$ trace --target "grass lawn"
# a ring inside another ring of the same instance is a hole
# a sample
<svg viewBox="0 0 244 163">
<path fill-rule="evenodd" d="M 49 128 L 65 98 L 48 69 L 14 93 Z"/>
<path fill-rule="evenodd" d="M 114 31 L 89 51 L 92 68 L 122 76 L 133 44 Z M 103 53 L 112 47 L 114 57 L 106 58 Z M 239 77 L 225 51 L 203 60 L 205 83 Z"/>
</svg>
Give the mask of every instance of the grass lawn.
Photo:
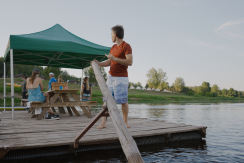
<svg viewBox="0 0 244 163">
<path fill-rule="evenodd" d="M 129 103 L 137 103 L 156 102 L 154 103 L 161 102 L 211 102 L 218 101 L 216 102 L 236 101 L 240 101 L 244 102 L 244 98 L 240 98 L 234 97 L 236 98 L 222 97 L 209 97 L 194 95 L 191 96 L 184 93 L 175 93 L 161 92 L 153 91 L 141 90 L 137 90 L 133 89 L 135 90 L 129 90 L 128 95 L 129 99 Z M 93 101 L 97 101 L 102 104 L 102 94 L 99 87 L 92 87 L 92 99 Z M 80 90 L 80 85 L 74 84 L 70 84 L 68 85 L 69 89 L 78 89 Z M 43 82 L 44 90 L 48 90 L 48 86 L 49 80 L 43 80 Z M 0 94 L 4 95 L 3 94 L 3 79 L 0 79 Z M 21 91 L 22 92 L 21 88 L 15 87 L 15 92 L 21 95 Z M 20 79 L 15 79 L 14 83 L 19 84 L 21 84 L 22 80 Z M 11 90 L 10 86 L 6 86 L 7 94 L 11 91 Z M 10 78 L 6 79 L 6 83 L 10 83 Z M 3 101 L 0 97 L 0 104 L 1 106 Z M 80 91 L 79 92 L 76 94 L 80 94 Z M 16 100 L 19 101 L 19 99 Z M 10 102 L 9 99 L 8 102 Z"/>
</svg>

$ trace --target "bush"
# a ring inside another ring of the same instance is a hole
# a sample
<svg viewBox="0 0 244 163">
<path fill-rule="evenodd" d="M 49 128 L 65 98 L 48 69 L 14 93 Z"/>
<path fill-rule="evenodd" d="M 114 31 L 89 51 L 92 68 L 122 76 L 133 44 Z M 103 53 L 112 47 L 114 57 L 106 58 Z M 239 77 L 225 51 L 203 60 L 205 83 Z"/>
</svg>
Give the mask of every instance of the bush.
<svg viewBox="0 0 244 163">
<path fill-rule="evenodd" d="M 186 94 L 189 95 L 194 95 L 194 92 L 192 91 L 190 91 Z"/>
<path fill-rule="evenodd" d="M 197 95 L 204 96 L 204 93 L 197 93 L 199 94 Z"/>
<path fill-rule="evenodd" d="M 211 93 L 206 93 L 205 96 L 208 97 L 214 97 L 213 94 L 214 93 L 209 92 Z"/>
<path fill-rule="evenodd" d="M 212 93 L 213 95 L 213 97 L 217 97 L 218 95 L 218 93 Z"/>
<path fill-rule="evenodd" d="M 19 98 L 14 98 L 14 105 L 18 105 L 19 106 L 21 102 L 21 99 Z M 8 106 L 12 104 L 11 99 L 11 97 L 6 97 L 6 105 Z M 4 99 L 2 98 L 0 98 L 0 106 L 3 106 L 4 104 Z"/>
<path fill-rule="evenodd" d="M 14 87 L 14 92 L 19 94 L 22 95 L 22 88 L 20 87 Z M 6 86 L 6 93 L 11 92 L 11 87 L 10 86 Z M 0 87 L 0 93 L 4 93 L 4 87 Z"/>
</svg>

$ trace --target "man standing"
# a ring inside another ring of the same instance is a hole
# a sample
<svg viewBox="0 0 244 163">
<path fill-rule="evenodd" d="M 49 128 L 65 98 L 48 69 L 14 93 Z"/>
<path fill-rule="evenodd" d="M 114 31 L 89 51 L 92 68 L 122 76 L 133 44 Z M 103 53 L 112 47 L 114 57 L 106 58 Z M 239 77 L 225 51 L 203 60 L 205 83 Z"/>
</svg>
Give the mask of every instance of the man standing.
<svg viewBox="0 0 244 163">
<path fill-rule="evenodd" d="M 50 78 L 48 90 L 51 90 L 51 86 L 52 82 L 57 82 L 55 78 L 54 77 L 54 73 L 50 72 L 49 75 Z"/>
<path fill-rule="evenodd" d="M 128 103 L 128 74 L 127 70 L 128 66 L 131 66 L 133 62 L 132 50 L 130 45 L 124 41 L 123 42 L 124 32 L 123 26 L 119 25 L 117 25 L 113 27 L 112 28 L 111 34 L 112 42 L 115 43 L 112 47 L 109 55 L 104 54 L 108 59 L 109 60 L 102 62 L 98 62 L 97 60 L 93 60 L 101 67 L 106 67 L 110 66 L 110 69 L 107 81 L 107 84 L 116 102 L 116 103 L 120 103 L 122 104 L 122 108 L 123 118 L 127 128 L 131 128 L 130 127 L 128 123 L 128 114 L 129 110 Z M 106 127 L 106 117 L 102 117 L 102 123 L 96 128 L 101 129 Z"/>
</svg>

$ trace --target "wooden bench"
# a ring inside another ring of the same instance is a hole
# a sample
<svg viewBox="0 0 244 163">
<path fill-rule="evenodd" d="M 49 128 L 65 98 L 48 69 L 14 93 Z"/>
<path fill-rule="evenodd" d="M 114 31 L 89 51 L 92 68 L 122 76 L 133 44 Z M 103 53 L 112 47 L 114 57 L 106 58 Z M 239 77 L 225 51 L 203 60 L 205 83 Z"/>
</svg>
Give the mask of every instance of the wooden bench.
<svg viewBox="0 0 244 163">
<path fill-rule="evenodd" d="M 35 118 L 39 116 L 39 114 L 35 114 L 35 107 L 32 107 L 32 104 L 41 104 L 41 101 L 40 101 L 33 102 L 35 101 L 31 102 L 31 108 L 33 108 L 32 112 L 30 113 L 33 114 L 31 118 Z M 42 107 L 42 109 L 43 109 L 43 108 Z"/>
</svg>

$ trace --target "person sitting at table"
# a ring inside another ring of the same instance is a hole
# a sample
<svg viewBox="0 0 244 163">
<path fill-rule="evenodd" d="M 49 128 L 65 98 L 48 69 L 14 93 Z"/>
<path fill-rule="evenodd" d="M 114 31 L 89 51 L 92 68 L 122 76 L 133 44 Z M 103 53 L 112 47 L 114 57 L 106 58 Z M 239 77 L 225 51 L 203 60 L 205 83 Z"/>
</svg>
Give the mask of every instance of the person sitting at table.
<svg viewBox="0 0 244 163">
<path fill-rule="evenodd" d="M 27 78 L 26 90 L 27 88 L 28 90 L 28 100 L 29 102 L 36 101 L 40 101 L 42 103 L 47 102 L 45 103 L 49 103 L 49 94 L 47 93 L 41 93 L 41 92 L 43 89 L 42 79 L 38 77 L 40 73 L 38 69 L 34 69 L 32 72 L 32 76 L 29 78 Z M 48 112 L 45 117 L 46 120 L 57 119 L 59 119 L 59 116 L 54 114 L 51 109 L 50 107 L 48 111 Z M 30 109 L 33 110 L 33 108 Z"/>
<path fill-rule="evenodd" d="M 82 97 L 81 98 L 83 102 L 88 101 L 92 100 L 91 99 L 92 94 L 92 90 L 91 86 L 92 86 L 89 82 L 88 77 L 85 77 L 84 80 L 82 87 L 81 94 Z M 90 115 L 91 113 L 91 111 L 90 106 L 87 106 L 89 110 Z"/>
<path fill-rule="evenodd" d="M 22 99 L 28 99 L 27 91 L 26 86 L 27 77 L 26 75 L 23 79 L 23 82 L 21 83 L 22 91 Z M 23 104 L 22 100 L 21 102 L 21 106 L 25 106 L 24 105 L 26 106 L 26 104 Z"/>
<path fill-rule="evenodd" d="M 51 90 L 51 86 L 52 82 L 57 82 L 57 81 L 54 77 L 54 73 L 50 72 L 49 75 L 50 78 L 48 90 Z"/>
</svg>

